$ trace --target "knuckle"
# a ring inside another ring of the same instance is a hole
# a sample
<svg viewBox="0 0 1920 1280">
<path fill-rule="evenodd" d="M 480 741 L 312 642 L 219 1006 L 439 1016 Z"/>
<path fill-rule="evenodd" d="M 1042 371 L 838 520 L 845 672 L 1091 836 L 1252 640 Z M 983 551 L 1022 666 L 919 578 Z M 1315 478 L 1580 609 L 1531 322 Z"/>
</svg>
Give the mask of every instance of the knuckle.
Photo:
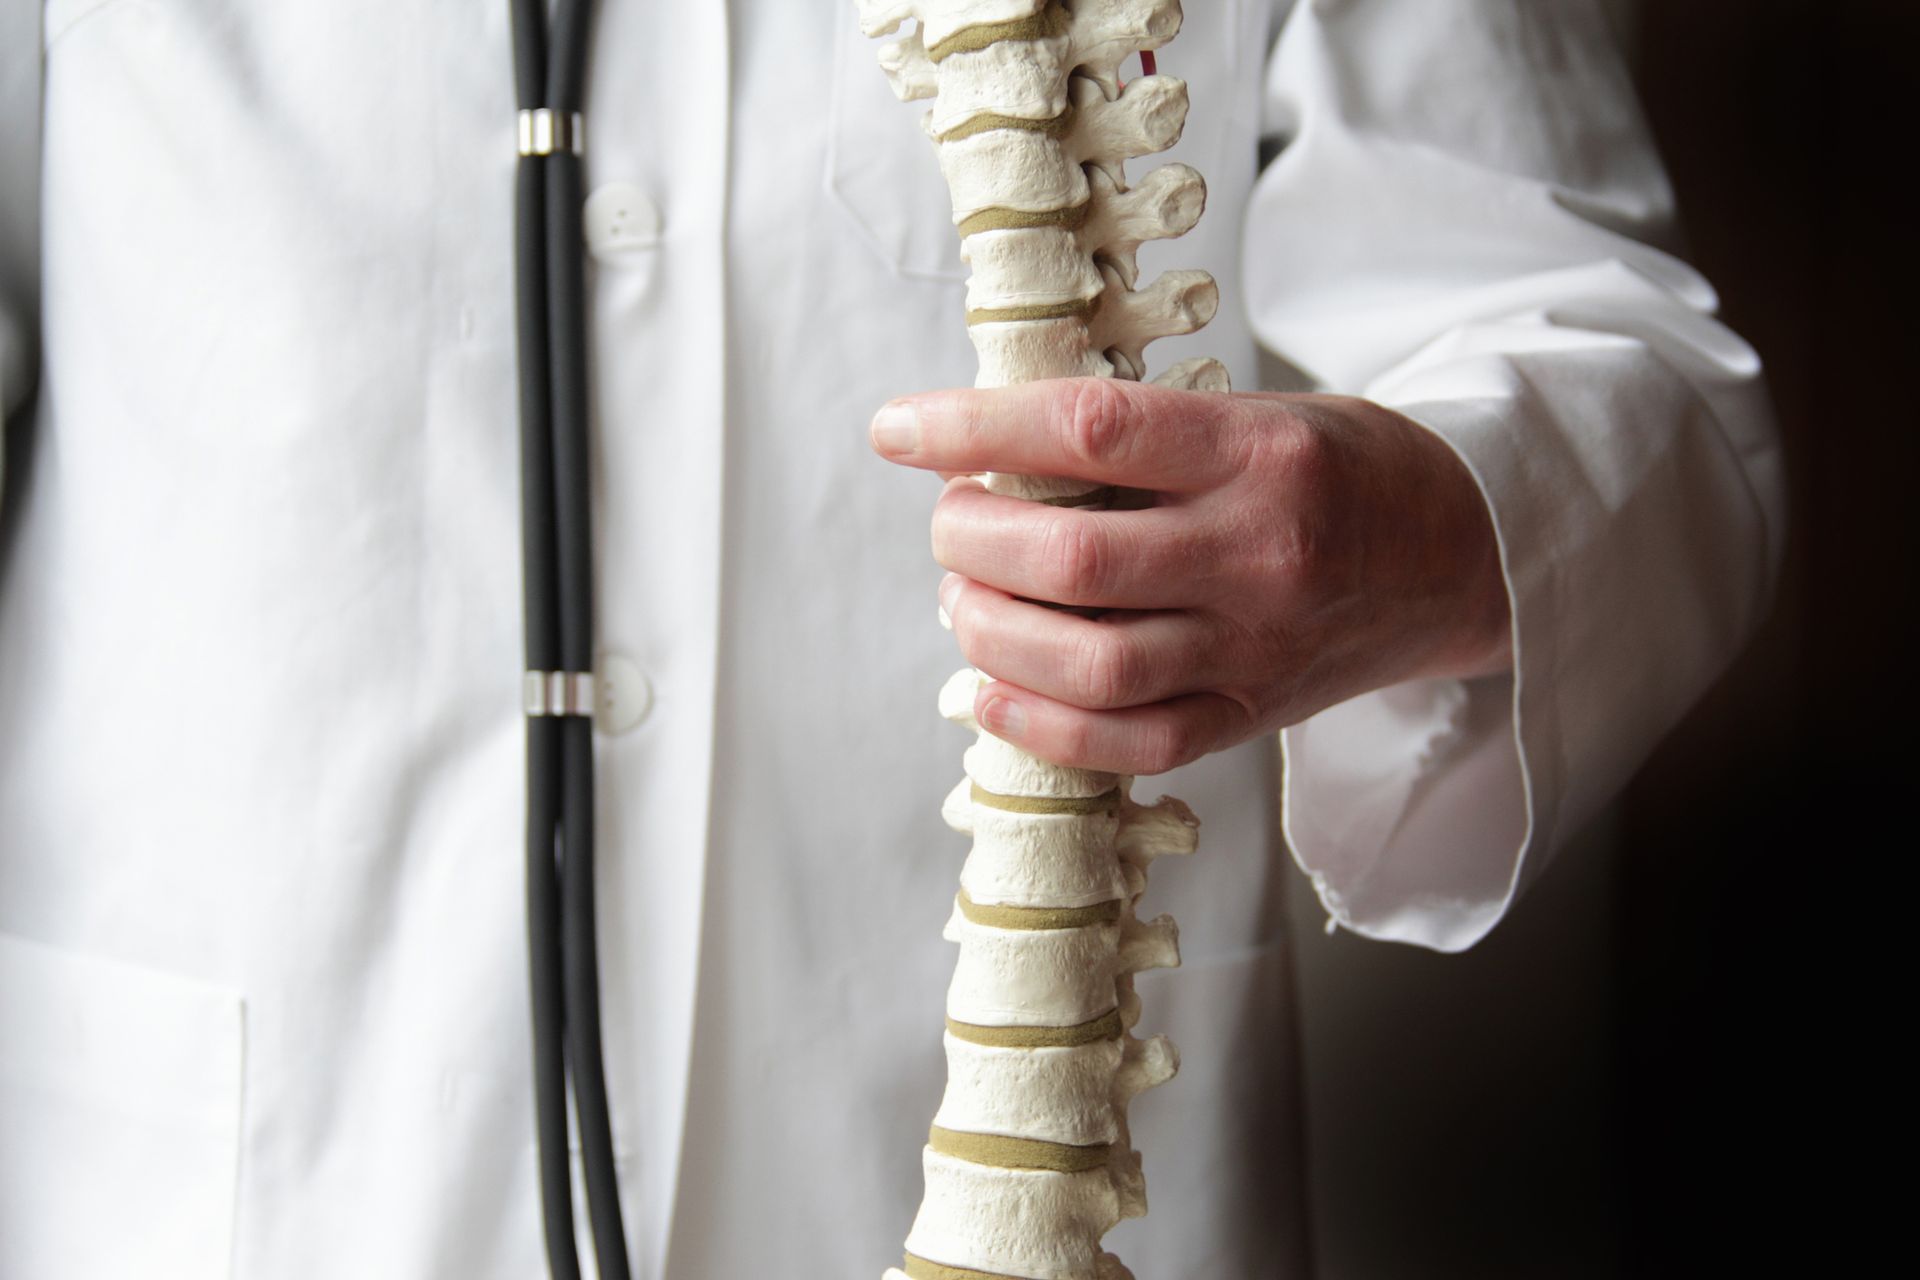
<svg viewBox="0 0 1920 1280">
<path fill-rule="evenodd" d="M 1041 574 L 1055 602 L 1074 603 L 1098 595 L 1111 571 L 1112 552 L 1109 542 L 1096 523 L 1084 516 L 1063 514 L 1052 517 L 1047 523 L 1041 538 Z"/>
<path fill-rule="evenodd" d="M 1197 739 L 1192 727 L 1183 720 L 1175 719 L 1157 724 L 1145 733 L 1140 748 L 1139 773 L 1152 775 L 1166 772 L 1198 758 Z"/>
<path fill-rule="evenodd" d="M 1062 426 L 1065 436 L 1064 444 L 1069 456 L 1079 461 L 1097 465 L 1112 461 L 1124 451 L 1128 408 L 1126 394 L 1112 379 L 1088 378 L 1075 380 L 1067 391 Z"/>
<path fill-rule="evenodd" d="M 1309 527 L 1299 523 L 1292 523 L 1282 529 L 1270 548 L 1267 575 L 1282 594 L 1296 609 L 1311 604 L 1320 580 L 1324 555 L 1320 541 Z"/>
<path fill-rule="evenodd" d="M 1291 487 L 1298 491 L 1314 493 L 1323 491 L 1333 478 L 1333 471 L 1338 459 L 1338 450 L 1333 437 L 1308 418 L 1289 416 L 1286 428 L 1278 434 L 1274 442 L 1278 449 L 1281 464 L 1287 472 Z"/>
<path fill-rule="evenodd" d="M 961 600 L 956 600 L 955 605 L 950 611 L 953 635 L 959 649 L 970 665 L 984 669 L 988 667 L 991 656 L 979 610 L 964 605 Z"/>
<path fill-rule="evenodd" d="M 1060 727 L 1056 751 L 1053 756 L 1055 762 L 1070 767 L 1090 767 L 1094 759 L 1098 744 L 1098 737 L 1091 717 L 1074 716 Z"/>
<path fill-rule="evenodd" d="M 1328 482 L 1338 451 L 1332 434 L 1307 410 L 1265 402 L 1246 424 L 1241 437 L 1248 452 L 1247 466 L 1265 473 L 1282 489 L 1293 494 L 1312 490 Z"/>
<path fill-rule="evenodd" d="M 996 679 L 1009 678 L 1015 675 L 1005 634 L 993 607 L 977 602 L 958 604 L 953 616 L 955 641 L 967 663 Z"/>
<path fill-rule="evenodd" d="M 944 495 L 936 504 L 929 524 L 929 542 L 932 555 L 936 562 L 950 570 L 954 567 L 952 563 L 956 530 L 954 514 Z"/>
<path fill-rule="evenodd" d="M 1297 608 L 1317 612 L 1341 593 L 1339 555 L 1323 523 L 1310 517 L 1294 521 L 1289 530 L 1284 545 L 1279 572 L 1281 586 Z"/>
<path fill-rule="evenodd" d="M 1128 706 L 1139 700 L 1146 676 L 1141 655 L 1136 647 L 1109 630 L 1088 631 L 1079 642 L 1074 666 L 1076 692 L 1084 706 L 1106 709 Z"/>
</svg>

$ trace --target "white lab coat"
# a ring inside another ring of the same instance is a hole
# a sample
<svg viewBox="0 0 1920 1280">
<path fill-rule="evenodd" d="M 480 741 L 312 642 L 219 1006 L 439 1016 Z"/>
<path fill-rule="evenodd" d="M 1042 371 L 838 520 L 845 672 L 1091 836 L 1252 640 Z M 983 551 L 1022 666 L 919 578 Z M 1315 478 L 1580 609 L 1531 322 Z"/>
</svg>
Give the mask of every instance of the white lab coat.
<svg viewBox="0 0 1920 1280">
<path fill-rule="evenodd" d="M 521 1277 L 540 1274 L 520 881 L 521 724 L 511 209 L 513 116 L 506 4 L 447 0 L 5 0 L 5 225 L 0 400 L 14 437 L 0 649 L 0 1277 Z M 934 157 L 853 27 L 851 0 L 604 3 L 587 103 L 600 641 L 650 681 L 650 714 L 600 738 L 602 968 L 608 1069 L 637 1276 L 873 1276 L 894 1259 L 920 1194 L 919 1148 L 941 1088 L 940 1003 L 954 954 L 939 937 L 964 845 L 937 818 L 966 740 L 931 705 L 956 656 L 934 619 L 928 483 L 871 457 L 863 426 L 886 395 L 971 380 L 959 262 Z M 1734 652 L 1763 606 L 1782 533 L 1778 459 L 1752 353 L 1712 319 L 1709 286 L 1669 253 L 1670 197 L 1597 14 L 1576 0 L 1195 0 L 1160 66 L 1194 87 L 1182 158 L 1208 176 L 1212 207 L 1193 235 L 1146 252 L 1147 268 L 1208 267 L 1226 303 L 1206 333 L 1153 348 L 1154 366 L 1205 350 L 1257 385 L 1255 337 L 1317 384 L 1393 403 L 1455 445 L 1491 503 L 1515 606 L 1518 677 L 1402 686 L 1354 700 L 1286 733 L 1293 845 L 1335 919 L 1362 932 L 1454 949 L 1477 939 Z M 1204 816 L 1203 853 L 1158 870 L 1148 906 L 1180 917 L 1187 966 L 1142 980 L 1147 1024 L 1182 1044 L 1184 1075 L 1134 1108 L 1155 1211 L 1109 1239 L 1144 1278 L 1298 1276 L 1303 1269 L 1274 744 L 1249 743 L 1165 780 Z M 34 35 L 45 17 L 40 267 L 32 273 Z M 1288 144 L 1257 178 L 1259 135 Z"/>
</svg>

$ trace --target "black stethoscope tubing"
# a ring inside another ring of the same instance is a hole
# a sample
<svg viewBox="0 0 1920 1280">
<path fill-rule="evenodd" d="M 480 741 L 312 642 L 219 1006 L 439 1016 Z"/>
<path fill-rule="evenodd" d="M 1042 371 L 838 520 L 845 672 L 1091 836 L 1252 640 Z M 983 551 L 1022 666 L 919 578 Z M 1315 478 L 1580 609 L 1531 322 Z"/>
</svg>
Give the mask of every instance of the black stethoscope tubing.
<svg viewBox="0 0 1920 1280">
<path fill-rule="evenodd" d="M 574 1234 L 567 1095 L 570 1083 L 579 1130 L 596 1267 L 600 1280 L 626 1280 L 629 1274 L 601 1049 L 594 891 L 594 763 L 591 719 L 577 714 L 529 714 L 526 721 L 527 788 L 526 891 L 534 1052 L 535 1106 L 545 1245 L 552 1280 L 579 1280 L 580 1264 Z M 591 673 L 593 635 L 588 383 L 583 250 L 579 219 L 583 182 L 580 156 L 566 146 L 544 154 L 521 154 L 516 175 L 516 288 L 522 460 L 522 533 L 525 646 L 528 673 Z M 593 0 L 557 0 L 549 46 L 545 0 L 512 0 L 516 93 L 522 113 L 545 108 L 563 122 L 581 110 Z"/>
</svg>

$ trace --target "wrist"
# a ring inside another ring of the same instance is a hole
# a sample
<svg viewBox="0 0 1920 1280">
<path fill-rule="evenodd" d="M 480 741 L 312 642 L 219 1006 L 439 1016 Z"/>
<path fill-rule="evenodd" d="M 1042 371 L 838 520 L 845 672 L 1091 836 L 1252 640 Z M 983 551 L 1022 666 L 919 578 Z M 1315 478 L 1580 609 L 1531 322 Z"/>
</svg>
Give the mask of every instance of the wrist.
<svg viewBox="0 0 1920 1280">
<path fill-rule="evenodd" d="M 1491 509 L 1470 467 L 1442 435 L 1402 412 L 1368 402 L 1373 411 L 1392 417 L 1415 453 L 1416 484 L 1426 495 L 1428 543 L 1435 553 L 1427 571 L 1453 586 L 1443 597 L 1445 618 L 1435 619 L 1435 641 L 1422 676 L 1468 679 L 1505 673 L 1512 669 L 1512 619 L 1510 597 Z"/>
<path fill-rule="evenodd" d="M 1372 559 L 1383 599 L 1396 603 L 1401 644 L 1387 646 L 1394 667 L 1381 683 L 1440 677 L 1467 679 L 1503 673 L 1512 668 L 1512 625 L 1508 590 L 1492 514 L 1473 472 L 1443 436 L 1407 415 L 1369 400 L 1341 397 L 1340 401 L 1356 463 L 1351 501 L 1366 515 L 1379 545 Z"/>
</svg>

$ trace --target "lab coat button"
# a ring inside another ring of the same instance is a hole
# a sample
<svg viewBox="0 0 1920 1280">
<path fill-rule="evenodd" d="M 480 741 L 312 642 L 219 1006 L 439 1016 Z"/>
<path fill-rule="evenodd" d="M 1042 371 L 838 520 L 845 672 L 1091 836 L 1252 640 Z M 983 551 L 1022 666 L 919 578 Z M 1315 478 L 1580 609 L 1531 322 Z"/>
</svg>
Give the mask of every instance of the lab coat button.
<svg viewBox="0 0 1920 1280">
<path fill-rule="evenodd" d="M 653 703 L 653 692 L 650 682 L 639 666 L 625 654 L 610 653 L 601 655 L 596 678 L 597 700 L 595 723 L 600 732 L 612 735 L 623 734 L 639 726 L 649 716 Z"/>
<path fill-rule="evenodd" d="M 630 183 L 617 182 L 599 186 L 586 199 L 583 212 L 584 231 L 589 250 L 598 262 L 617 262 L 653 248 L 658 244 L 662 223 L 659 208 L 640 187 Z"/>
</svg>

